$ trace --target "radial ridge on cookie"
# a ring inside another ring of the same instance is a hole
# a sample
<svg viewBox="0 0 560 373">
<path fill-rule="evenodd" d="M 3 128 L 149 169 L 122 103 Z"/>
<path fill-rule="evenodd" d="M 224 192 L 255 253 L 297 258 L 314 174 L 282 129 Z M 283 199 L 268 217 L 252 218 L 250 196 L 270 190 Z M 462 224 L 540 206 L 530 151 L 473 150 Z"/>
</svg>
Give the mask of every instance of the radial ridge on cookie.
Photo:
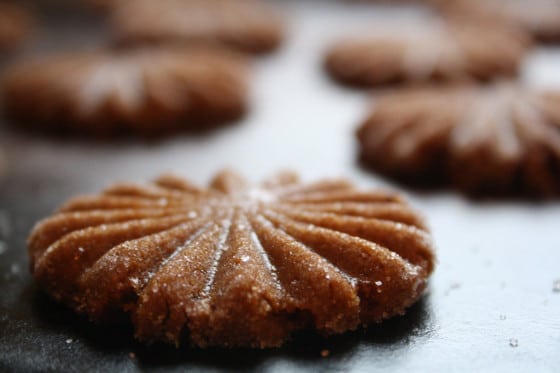
<svg viewBox="0 0 560 373">
<path fill-rule="evenodd" d="M 5 75 L 2 95 L 5 113 L 16 124 L 24 124 L 48 131 L 57 130 L 89 134 L 142 133 L 157 134 L 173 130 L 203 130 L 218 124 L 238 119 L 245 113 L 247 105 L 247 67 L 244 58 L 232 52 L 202 47 L 180 48 L 162 48 L 153 49 L 111 50 L 69 53 L 21 63 L 12 67 Z"/>
<path fill-rule="evenodd" d="M 406 26 L 398 28 L 372 28 L 369 32 L 342 39 L 336 42 L 327 50 L 324 61 L 325 69 L 333 79 L 341 83 L 353 86 L 369 87 L 387 84 L 403 83 L 452 82 L 479 80 L 484 81 L 500 76 L 511 76 L 517 73 L 520 63 L 531 45 L 529 35 L 517 28 L 491 24 L 487 22 L 472 22 L 459 18 L 451 18 L 446 21 L 438 19 L 421 26 Z"/>
<path fill-rule="evenodd" d="M 126 45 L 176 43 L 181 44 L 204 43 L 220 44 L 249 53 L 263 53 L 272 51 L 279 46 L 283 38 L 283 27 L 279 16 L 267 5 L 257 0 L 160 0 L 156 2 L 152 0 L 137 0 L 133 1 L 121 1 L 114 7 L 111 24 L 118 44 Z"/>
<path fill-rule="evenodd" d="M 522 195 L 537 197 L 560 197 L 560 91 L 541 91 L 522 86 L 517 83 L 501 81 L 488 86 L 470 86 L 416 88 L 387 94 L 376 99 L 372 111 L 362 125 L 357 134 L 361 147 L 361 157 L 365 164 L 376 170 L 412 184 L 446 183 L 471 194 Z"/>
<path fill-rule="evenodd" d="M 259 185 L 251 185 L 231 170 L 218 173 L 207 187 L 199 187 L 180 177 L 165 175 L 146 185 L 116 184 L 98 195 L 77 197 L 67 202 L 53 215 L 38 223 L 28 238 L 28 249 L 34 278 L 54 298 L 95 321 L 110 321 L 128 314 L 134 325 L 136 337 L 145 341 L 162 341 L 178 345 L 186 342 L 197 346 L 258 347 L 262 348 L 280 346 L 298 329 L 314 329 L 325 335 L 340 333 L 401 314 L 422 296 L 434 264 L 434 254 L 430 235 L 422 219 L 399 195 L 384 190 L 359 190 L 345 180 L 327 180 L 304 184 L 293 173 L 281 173 Z"/>
</svg>

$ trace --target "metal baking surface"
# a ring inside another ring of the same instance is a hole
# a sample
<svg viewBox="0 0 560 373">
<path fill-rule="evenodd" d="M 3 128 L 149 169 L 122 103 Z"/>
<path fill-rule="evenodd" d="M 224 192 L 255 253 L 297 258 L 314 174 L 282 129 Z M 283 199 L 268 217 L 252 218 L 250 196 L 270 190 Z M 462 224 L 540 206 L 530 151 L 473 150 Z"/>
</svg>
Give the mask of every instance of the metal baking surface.
<svg viewBox="0 0 560 373">
<path fill-rule="evenodd" d="M 95 192 L 117 180 L 145 181 L 165 171 L 173 171 L 202 183 L 223 167 L 236 167 L 255 182 L 279 169 L 296 169 L 307 181 L 330 176 L 346 176 L 365 187 L 390 185 L 388 181 L 360 169 L 356 162 L 357 147 L 353 133 L 370 100 L 367 94 L 337 87 L 321 71 L 321 55 L 326 43 L 339 33 L 376 23 L 420 22 L 422 13 L 405 7 L 398 10 L 332 2 L 295 1 L 282 3 L 289 20 L 289 36 L 280 52 L 255 61 L 251 113 L 241 122 L 202 136 L 183 135 L 152 141 L 122 139 L 115 141 L 90 141 L 83 139 L 50 137 L 18 131 L 2 125 L 0 136 L 1 159 L 0 172 L 0 371 L 182 371 L 192 369 L 207 371 L 235 370 L 252 371 L 434 371 L 556 371 L 560 365 L 560 206 L 558 202 L 535 203 L 520 201 L 471 201 L 451 192 L 416 193 L 396 185 L 429 220 L 437 247 L 438 263 L 427 295 L 404 316 L 365 329 L 325 339 L 310 333 L 301 333 L 279 350 L 236 350 L 179 348 L 159 345 L 148 347 L 136 342 L 129 327 L 108 328 L 94 325 L 52 301 L 38 289 L 29 273 L 25 239 L 34 223 L 51 212 L 57 205 L 75 194 Z M 22 55 L 99 43 L 104 38 L 99 24 L 85 17 L 52 16 L 51 26 Z M 540 49 L 527 62 L 523 77 L 537 84 L 560 84 L 560 50 Z"/>
</svg>

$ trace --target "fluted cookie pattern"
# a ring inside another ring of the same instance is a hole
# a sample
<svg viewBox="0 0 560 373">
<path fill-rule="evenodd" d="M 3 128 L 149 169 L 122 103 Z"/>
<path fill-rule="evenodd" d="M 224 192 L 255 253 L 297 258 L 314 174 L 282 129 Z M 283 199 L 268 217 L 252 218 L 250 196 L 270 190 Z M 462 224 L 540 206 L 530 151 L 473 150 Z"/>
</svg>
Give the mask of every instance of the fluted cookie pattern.
<svg viewBox="0 0 560 373">
<path fill-rule="evenodd" d="M 508 82 L 500 82 L 489 86 L 481 87 L 471 86 L 415 89 L 389 94 L 378 99 L 372 112 L 358 131 L 362 159 L 375 169 L 384 173 L 416 184 L 433 181 L 451 184 L 467 192 L 477 194 L 513 193 L 542 197 L 560 196 L 560 92 L 540 91 Z"/>
<path fill-rule="evenodd" d="M 490 80 L 497 76 L 511 76 L 516 74 L 519 66 L 531 43 L 528 34 L 519 29 L 502 25 L 495 25 L 489 22 L 474 22 L 459 18 L 449 17 L 447 21 L 435 20 L 428 25 L 391 30 L 372 29 L 370 33 L 347 38 L 334 43 L 327 51 L 324 62 L 325 68 L 332 78 L 342 83 L 357 86 L 373 86 L 396 83 L 453 82 L 475 80 Z"/>
<path fill-rule="evenodd" d="M 17 122 L 26 123 L 47 130 L 60 129 L 75 132 L 101 134 L 110 134 L 122 132 L 143 133 L 163 133 L 170 130 L 187 129 L 203 129 L 211 125 L 237 119 L 245 112 L 247 96 L 246 67 L 244 59 L 234 53 L 215 49 L 195 47 L 186 49 L 172 48 L 120 50 L 73 53 L 45 58 L 16 65 L 5 75 L 3 91 L 4 109 L 9 117 Z"/>
<path fill-rule="evenodd" d="M 402 313 L 422 295 L 435 261 L 430 236 L 422 220 L 398 195 L 383 191 L 361 191 L 341 179 L 302 185 L 292 173 L 282 173 L 257 186 L 250 186 L 239 175 L 225 170 L 216 176 L 207 188 L 200 188 L 179 177 L 166 175 L 147 185 L 117 184 L 97 196 L 77 197 L 64 204 L 57 213 L 37 224 L 29 238 L 28 247 L 34 277 L 54 298 L 97 321 L 106 321 L 130 314 L 138 339 L 179 344 L 186 339 L 196 346 L 238 346 L 267 347 L 280 346 L 296 329 L 313 328 L 324 334 L 340 333 Z"/>
<path fill-rule="evenodd" d="M 254 53 L 265 53 L 276 49 L 280 44 L 283 38 L 283 28 L 281 20 L 278 14 L 266 4 L 257 0 L 159 0 L 155 2 L 151 0 L 136 0 L 118 3 L 114 8 L 112 16 L 112 26 L 117 42 L 122 45 L 185 43 L 206 43 L 219 44 L 245 52 Z"/>
</svg>

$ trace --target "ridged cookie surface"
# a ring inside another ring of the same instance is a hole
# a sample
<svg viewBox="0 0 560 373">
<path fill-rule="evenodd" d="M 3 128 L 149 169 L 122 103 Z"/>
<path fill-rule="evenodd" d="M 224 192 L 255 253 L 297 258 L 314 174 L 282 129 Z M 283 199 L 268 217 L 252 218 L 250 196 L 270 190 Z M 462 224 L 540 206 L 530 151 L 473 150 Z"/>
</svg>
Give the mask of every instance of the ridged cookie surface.
<svg viewBox="0 0 560 373">
<path fill-rule="evenodd" d="M 336 80 L 345 84 L 368 87 L 396 83 L 407 83 L 448 82 L 489 80 L 499 76 L 514 76 L 531 43 L 528 34 L 517 28 L 483 22 L 467 21 L 461 18 L 454 18 L 447 21 L 435 21 L 422 26 L 411 26 L 389 30 L 381 28 L 372 28 L 371 32 L 342 39 L 331 46 L 326 53 L 324 64 L 327 72 Z"/>
<path fill-rule="evenodd" d="M 247 68 L 243 58 L 226 50 L 198 48 L 172 48 L 117 50 L 72 53 L 44 58 L 16 65 L 7 72 L 3 84 L 4 109 L 8 117 L 14 121 L 48 131 L 61 130 L 78 133 L 101 134 L 125 132 L 132 133 L 160 133 L 172 130 L 201 130 L 209 126 L 239 118 L 245 112 L 247 104 Z"/>
<path fill-rule="evenodd" d="M 51 296 L 94 320 L 108 321 L 130 314 L 138 338 L 149 341 L 164 341 L 177 344 L 186 340 L 197 346 L 237 346 L 268 347 L 279 346 L 297 329 L 312 328 L 323 334 L 340 333 L 402 313 L 422 295 L 434 264 L 434 255 L 429 234 L 421 218 L 397 195 L 387 191 L 358 190 L 346 181 L 334 180 L 302 185 L 293 174 L 283 173 L 257 186 L 251 186 L 234 172 L 221 172 L 206 189 L 174 176 L 164 176 L 147 185 L 118 184 L 97 195 L 71 199 L 55 214 L 39 223 L 29 237 L 28 246 L 35 279 Z"/>
<path fill-rule="evenodd" d="M 489 86 L 437 87 L 409 90 L 387 94 L 377 100 L 371 113 L 358 131 L 362 160 L 373 168 L 384 173 L 415 184 L 446 183 L 473 194 L 523 194 L 538 197 L 560 196 L 560 92 L 539 91 L 508 82 L 500 82 Z"/>
</svg>

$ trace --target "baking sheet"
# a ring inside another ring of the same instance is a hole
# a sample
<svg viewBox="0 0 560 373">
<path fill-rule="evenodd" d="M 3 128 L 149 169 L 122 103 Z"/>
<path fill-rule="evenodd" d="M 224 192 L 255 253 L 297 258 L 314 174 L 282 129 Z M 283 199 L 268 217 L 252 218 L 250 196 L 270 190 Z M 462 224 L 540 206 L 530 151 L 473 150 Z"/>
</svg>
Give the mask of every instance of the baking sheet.
<svg viewBox="0 0 560 373">
<path fill-rule="evenodd" d="M 560 280 L 560 204 L 556 202 L 537 203 L 520 201 L 471 201 L 451 192 L 414 192 L 359 168 L 356 162 L 357 147 L 353 133 L 368 104 L 369 95 L 340 88 L 327 79 L 320 68 L 321 54 L 327 42 L 335 35 L 397 18 L 404 23 L 422 22 L 424 15 L 418 9 L 403 7 L 397 10 L 361 4 L 348 6 L 340 2 L 306 1 L 279 2 L 289 17 L 289 36 L 280 52 L 255 61 L 251 113 L 239 123 L 201 136 L 184 135 L 152 141 L 124 139 L 109 142 L 71 138 L 57 138 L 22 132 L 6 126 L 0 127 L 0 270 L 0 371 L 183 371 L 189 369 L 204 371 L 405 371 L 556 371 L 560 365 L 560 292 L 554 291 L 555 281 Z M 29 273 L 24 241 L 34 223 L 72 195 L 95 192 L 117 180 L 144 181 L 170 170 L 203 184 L 222 167 L 235 167 L 255 182 L 279 169 L 296 169 L 307 180 L 345 175 L 364 187 L 391 185 L 406 194 L 427 217 L 437 246 L 438 263 L 427 295 L 404 316 L 364 330 L 324 339 L 310 333 L 300 333 L 282 349 L 267 351 L 179 348 L 158 345 L 147 347 L 133 341 L 131 329 L 98 327 L 51 301 L 36 287 Z M 80 15 L 73 17 L 54 14 L 42 37 L 21 52 L 21 56 L 99 43 L 104 37 L 100 22 Z M 535 84 L 560 85 L 560 49 L 539 49 L 526 63 L 522 78 Z M 320 356 L 323 349 L 330 351 L 327 357 Z"/>
</svg>

